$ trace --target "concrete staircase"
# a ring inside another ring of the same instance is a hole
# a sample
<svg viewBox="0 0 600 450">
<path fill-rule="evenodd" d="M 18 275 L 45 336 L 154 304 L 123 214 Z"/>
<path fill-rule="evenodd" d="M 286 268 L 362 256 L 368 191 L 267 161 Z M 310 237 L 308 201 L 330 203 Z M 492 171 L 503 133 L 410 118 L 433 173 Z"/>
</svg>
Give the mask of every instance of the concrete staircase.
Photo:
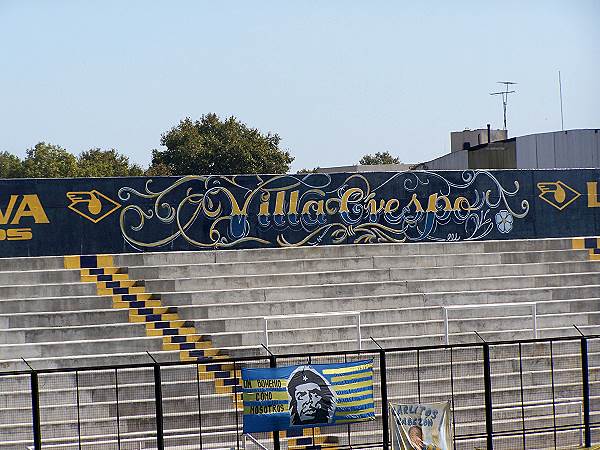
<svg viewBox="0 0 600 450">
<path fill-rule="evenodd" d="M 148 350 L 158 361 L 197 361 L 200 365 L 164 368 L 165 430 L 174 436 L 166 440 L 169 446 L 197 445 L 198 402 L 203 403 L 203 447 L 228 448 L 240 437 L 236 425 L 238 369 L 218 360 L 228 356 L 264 355 L 264 316 L 280 316 L 268 318 L 268 344 L 276 354 L 358 348 L 356 319 L 360 313 L 361 348 L 374 348 L 372 337 L 386 348 L 442 344 L 447 340 L 444 307 L 449 307 L 447 329 L 450 343 L 475 341 L 475 330 L 488 341 L 533 337 L 531 303 L 535 302 L 538 337 L 577 335 L 573 323 L 587 334 L 600 334 L 600 261 L 595 260 L 594 240 L 549 239 L 545 240 L 396 245 L 363 245 L 257 250 L 156 253 L 89 257 L 0 259 L 0 370 L 24 370 L 23 357 L 35 368 L 66 367 L 149 362 Z M 453 395 L 457 434 L 485 432 L 480 350 L 453 351 L 454 373 L 445 364 L 449 350 L 437 350 L 435 355 L 422 351 L 419 356 L 421 392 L 417 392 L 416 351 L 391 353 L 388 357 L 388 389 L 393 402 L 444 401 Z M 71 398 L 75 384 L 81 386 L 80 408 L 90 435 L 103 436 L 105 443 L 87 442 L 86 448 L 108 448 L 115 443 L 114 404 L 114 370 L 89 375 L 83 372 L 43 375 L 49 381 L 42 389 L 43 437 L 61 448 L 77 448 L 76 399 Z M 568 424 L 580 422 L 578 342 L 555 344 L 551 369 L 547 344 L 524 346 L 523 368 L 528 427 Z M 152 447 L 153 395 L 151 369 L 123 371 L 124 382 L 119 382 L 120 416 L 121 449 Z M 496 430 L 509 429 L 520 419 L 520 374 L 514 346 L 502 346 L 491 356 Z M 0 448 L 22 448 L 30 439 L 28 377 L 14 377 L 0 388 L 0 433 L 11 437 Z M 593 417 L 600 421 L 600 347 L 591 347 Z M 326 446 L 344 442 L 346 429 L 333 428 L 318 431 L 313 444 Z M 559 445 L 569 449 L 579 441 L 577 432 L 559 432 Z M 353 434 L 353 445 L 373 439 L 372 431 L 381 428 L 378 424 Z M 498 437 L 496 448 L 520 448 L 520 438 Z M 527 448 L 547 448 L 551 433 L 541 433 L 539 445 L 532 440 Z M 290 448 L 304 444 L 301 436 L 284 437 Z M 483 440 L 460 443 L 457 448 L 484 446 Z M 552 393 L 559 402 L 553 412 Z M 451 375 L 455 382 L 452 393 L 449 381 Z"/>
</svg>

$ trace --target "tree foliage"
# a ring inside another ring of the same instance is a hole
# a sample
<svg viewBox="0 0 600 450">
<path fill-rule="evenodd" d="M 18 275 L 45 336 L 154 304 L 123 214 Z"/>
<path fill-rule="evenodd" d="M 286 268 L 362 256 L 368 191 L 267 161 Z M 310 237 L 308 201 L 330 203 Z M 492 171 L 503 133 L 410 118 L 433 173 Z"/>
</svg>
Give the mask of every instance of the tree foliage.
<svg viewBox="0 0 600 450">
<path fill-rule="evenodd" d="M 318 167 L 312 168 L 314 169 L 303 168 L 297 171 L 298 174 L 307 174 L 318 173 L 318 172 L 320 168 Z"/>
<path fill-rule="evenodd" d="M 399 158 L 393 156 L 387 151 L 383 152 L 378 152 L 374 154 L 376 155 L 367 154 L 362 157 L 359 162 L 360 165 L 376 165 L 395 164 L 399 164 L 400 162 Z"/>
<path fill-rule="evenodd" d="M 10 154 L 9 152 L 4 151 L 0 153 L 0 178 L 18 178 L 22 176 L 23 169 L 22 162 L 18 156 Z"/>
<path fill-rule="evenodd" d="M 21 177 L 34 178 L 94 177 L 143 176 L 144 172 L 140 166 L 129 162 L 129 157 L 119 154 L 115 149 L 105 150 L 94 148 L 83 152 L 77 157 L 58 145 L 49 144 L 41 141 L 32 148 L 28 149 L 26 157 L 22 162 L 18 157 L 7 152 L 0 152 L 0 178 L 17 178 Z"/>
<path fill-rule="evenodd" d="M 87 151 L 83 151 L 77 158 L 77 176 L 82 177 L 108 177 L 131 176 L 140 176 L 144 174 L 142 168 L 138 165 L 129 163 L 129 157 L 119 154 L 115 149 L 106 150 L 102 150 L 98 148 L 94 148 Z"/>
<path fill-rule="evenodd" d="M 27 155 L 23 162 L 23 176 L 29 178 L 50 178 L 73 177 L 77 176 L 77 160 L 71 153 L 59 146 L 40 142 L 33 147 L 27 150 Z"/>
<path fill-rule="evenodd" d="M 286 151 L 279 148 L 280 138 L 277 134 L 263 134 L 258 129 L 250 128 L 233 117 L 221 121 L 217 115 L 212 113 L 202 116 L 200 120 L 193 121 L 187 117 L 169 131 L 162 135 L 161 144 L 165 146 L 165 150 L 154 150 L 152 156 L 152 164 L 149 170 L 167 170 L 174 175 L 203 174 L 219 174 L 284 173 L 288 171 L 294 158 Z"/>
</svg>

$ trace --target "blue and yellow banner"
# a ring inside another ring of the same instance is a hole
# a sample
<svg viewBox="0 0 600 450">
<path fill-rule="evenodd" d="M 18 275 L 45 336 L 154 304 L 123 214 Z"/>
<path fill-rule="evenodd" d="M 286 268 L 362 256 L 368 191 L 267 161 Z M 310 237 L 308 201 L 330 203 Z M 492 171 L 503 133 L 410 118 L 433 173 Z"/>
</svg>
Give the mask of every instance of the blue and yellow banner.
<svg viewBox="0 0 600 450">
<path fill-rule="evenodd" d="M 375 411 L 373 391 L 373 360 L 364 360 L 356 362 L 336 364 L 321 364 L 259 369 L 255 368 L 242 368 L 244 416 L 243 428 L 245 433 L 276 431 L 297 427 L 312 427 L 375 420 Z"/>
</svg>

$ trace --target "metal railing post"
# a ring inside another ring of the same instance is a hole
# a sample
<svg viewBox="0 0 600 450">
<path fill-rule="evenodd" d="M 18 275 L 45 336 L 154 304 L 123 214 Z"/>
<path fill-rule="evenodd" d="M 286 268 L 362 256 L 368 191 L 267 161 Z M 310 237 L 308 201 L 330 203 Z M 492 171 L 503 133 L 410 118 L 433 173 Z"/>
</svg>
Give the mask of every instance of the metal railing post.
<svg viewBox="0 0 600 450">
<path fill-rule="evenodd" d="M 155 363 L 153 368 L 154 372 L 155 407 L 156 417 L 157 441 L 157 450 L 164 450 L 164 433 L 163 412 L 162 389 L 161 372 L 160 365 Z"/>
<path fill-rule="evenodd" d="M 361 311 L 357 312 L 357 331 L 358 349 L 361 350 L 362 348 L 362 342 L 361 323 L 361 317 L 360 312 Z"/>
<path fill-rule="evenodd" d="M 489 343 L 484 343 L 483 346 L 484 379 L 485 399 L 486 438 L 487 450 L 493 450 L 493 425 L 492 402 L 491 374 L 490 355 Z"/>
<path fill-rule="evenodd" d="M 382 407 L 382 412 L 383 444 L 383 449 L 388 450 L 390 447 L 389 418 L 389 408 L 387 388 L 387 378 L 386 355 L 385 351 L 383 349 L 379 351 L 380 362 L 379 360 L 380 372 L 381 391 Z"/>
<path fill-rule="evenodd" d="M 449 326 L 448 309 L 444 306 L 442 306 L 443 313 L 444 327 L 445 344 L 449 346 Z"/>
<path fill-rule="evenodd" d="M 582 378 L 583 411 L 584 427 L 584 439 L 585 443 L 584 447 L 591 447 L 592 440 L 591 435 L 590 408 L 590 396 L 589 373 L 588 348 L 588 341 L 586 337 L 581 337 L 581 356 Z"/>
<path fill-rule="evenodd" d="M 277 431 L 273 431 L 273 449 L 276 450 L 281 450 L 280 438 L 278 429 Z M 272 354 L 270 354 L 269 358 L 270 364 L 270 368 L 276 368 L 277 366 L 276 357 Z"/>
<path fill-rule="evenodd" d="M 31 373 L 31 387 L 32 409 L 32 418 L 34 446 L 35 450 L 41 450 L 42 448 L 41 428 L 40 411 L 40 401 L 39 392 L 38 375 L 36 371 L 32 370 Z"/>
<path fill-rule="evenodd" d="M 267 348 L 269 347 L 268 330 L 268 317 L 263 317 L 263 338 L 265 347 Z"/>
<path fill-rule="evenodd" d="M 532 318 L 533 322 L 532 326 L 533 330 L 533 338 L 537 340 L 538 335 L 537 322 L 537 305 L 536 303 L 532 303 Z"/>
</svg>

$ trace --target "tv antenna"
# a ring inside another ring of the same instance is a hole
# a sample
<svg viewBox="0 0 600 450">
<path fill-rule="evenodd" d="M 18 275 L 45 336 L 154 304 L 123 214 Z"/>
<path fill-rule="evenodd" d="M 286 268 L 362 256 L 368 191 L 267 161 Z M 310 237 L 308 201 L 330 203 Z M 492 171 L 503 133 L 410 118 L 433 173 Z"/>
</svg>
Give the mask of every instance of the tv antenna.
<svg viewBox="0 0 600 450">
<path fill-rule="evenodd" d="M 501 95 L 503 107 L 504 130 L 507 130 L 507 109 L 508 95 L 517 92 L 514 90 L 509 90 L 510 86 L 518 84 L 516 82 L 508 81 L 500 81 L 496 83 L 505 85 L 505 90 L 497 92 L 490 93 L 490 95 Z"/>
</svg>

